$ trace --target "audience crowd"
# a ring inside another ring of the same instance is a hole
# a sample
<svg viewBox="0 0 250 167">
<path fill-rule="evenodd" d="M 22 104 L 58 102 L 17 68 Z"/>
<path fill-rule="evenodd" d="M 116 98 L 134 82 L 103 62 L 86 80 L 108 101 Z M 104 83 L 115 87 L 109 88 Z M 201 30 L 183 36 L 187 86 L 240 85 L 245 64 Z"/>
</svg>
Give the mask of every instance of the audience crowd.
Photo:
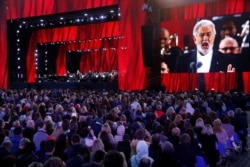
<svg viewBox="0 0 250 167">
<path fill-rule="evenodd" d="M 241 153 L 247 151 L 247 103 L 250 99 L 250 94 L 233 91 L 222 93 L 213 91 L 203 92 L 198 90 L 187 92 L 165 92 L 149 90 L 137 91 L 78 90 L 60 89 L 48 90 L 25 89 L 21 90 L 0 90 L 0 166 L 11 167 L 94 167 L 161 167 L 165 166 L 174 167 L 197 167 L 201 160 L 211 167 L 223 166 L 227 162 L 228 150 L 233 150 Z"/>
</svg>

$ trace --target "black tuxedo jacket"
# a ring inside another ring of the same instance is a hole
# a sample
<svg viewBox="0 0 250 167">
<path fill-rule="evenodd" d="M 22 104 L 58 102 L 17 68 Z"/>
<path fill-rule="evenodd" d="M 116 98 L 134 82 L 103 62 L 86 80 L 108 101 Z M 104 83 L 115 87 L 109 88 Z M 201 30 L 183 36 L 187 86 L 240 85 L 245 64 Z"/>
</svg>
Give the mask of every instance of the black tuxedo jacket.
<svg viewBox="0 0 250 167">
<path fill-rule="evenodd" d="M 228 64 L 232 64 L 236 69 L 237 72 L 237 62 L 235 61 L 235 57 L 234 57 L 230 55 L 226 55 L 216 50 L 213 50 L 213 52 L 210 69 L 209 72 L 227 72 L 227 68 Z M 177 58 L 177 60 L 175 68 L 175 72 L 195 72 L 198 70 L 195 68 L 190 67 L 193 66 L 190 64 L 196 64 L 197 56 L 197 50 L 195 50 L 193 51 L 182 55 Z"/>
</svg>

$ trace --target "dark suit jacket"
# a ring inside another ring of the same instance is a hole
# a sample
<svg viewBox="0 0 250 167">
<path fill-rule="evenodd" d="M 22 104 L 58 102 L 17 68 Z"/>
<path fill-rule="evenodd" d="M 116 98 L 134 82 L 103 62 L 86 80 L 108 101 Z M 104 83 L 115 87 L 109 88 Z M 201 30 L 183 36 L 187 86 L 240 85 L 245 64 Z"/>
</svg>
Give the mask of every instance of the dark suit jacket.
<svg viewBox="0 0 250 167">
<path fill-rule="evenodd" d="M 226 55 L 216 50 L 213 50 L 213 52 L 211 64 L 209 72 L 219 72 L 224 71 L 222 72 L 227 72 L 227 68 L 228 64 L 232 64 L 236 69 L 237 72 L 237 65 L 236 67 L 237 62 L 233 59 L 235 59 L 234 57 L 230 55 Z M 197 50 L 184 54 L 178 57 L 177 60 L 175 70 L 175 72 L 196 72 L 196 69 L 192 69 L 190 66 L 191 63 L 196 63 L 197 57 Z"/>
</svg>

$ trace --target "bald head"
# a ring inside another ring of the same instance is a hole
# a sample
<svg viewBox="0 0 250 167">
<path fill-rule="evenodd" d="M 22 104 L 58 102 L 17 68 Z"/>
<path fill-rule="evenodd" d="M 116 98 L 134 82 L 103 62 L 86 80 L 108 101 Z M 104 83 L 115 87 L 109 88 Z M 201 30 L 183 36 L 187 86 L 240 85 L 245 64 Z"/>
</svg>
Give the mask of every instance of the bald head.
<svg viewBox="0 0 250 167">
<path fill-rule="evenodd" d="M 222 39 L 219 45 L 219 51 L 225 54 L 239 54 L 239 48 L 238 43 L 234 38 L 230 37 L 224 37 L 226 38 Z"/>
<path fill-rule="evenodd" d="M 170 38 L 170 34 L 168 30 L 164 28 L 162 28 L 161 31 L 161 47 L 164 48 L 162 47 L 168 48 L 169 43 L 168 43 Z"/>
</svg>

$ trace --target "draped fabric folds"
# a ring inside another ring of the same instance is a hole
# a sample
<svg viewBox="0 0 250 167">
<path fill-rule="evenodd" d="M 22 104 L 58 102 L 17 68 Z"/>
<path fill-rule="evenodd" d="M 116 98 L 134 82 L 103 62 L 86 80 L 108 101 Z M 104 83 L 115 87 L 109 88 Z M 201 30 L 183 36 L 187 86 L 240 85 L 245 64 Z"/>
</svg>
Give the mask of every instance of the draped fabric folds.
<svg viewBox="0 0 250 167">
<path fill-rule="evenodd" d="M 1 0 L 0 5 L 1 12 L 0 19 L 0 53 L 1 57 L 0 66 L 0 88 L 8 88 L 8 69 L 7 36 L 7 24 L 6 20 L 12 19 L 23 18 L 53 14 L 102 7 L 110 5 L 119 5 L 121 16 L 119 21 L 103 23 L 97 25 L 75 26 L 59 28 L 38 30 L 33 32 L 29 43 L 28 52 L 26 57 L 27 77 L 27 82 L 34 82 L 36 73 L 35 64 L 35 52 L 36 44 L 40 43 L 59 42 L 71 41 L 72 43 L 67 42 L 60 45 L 56 60 L 56 74 L 64 74 L 66 71 L 65 66 L 66 62 L 65 51 L 81 49 L 82 53 L 79 67 L 81 71 L 91 70 L 104 70 L 104 64 L 107 69 L 117 68 L 119 76 L 118 81 L 120 90 L 136 90 L 145 89 L 146 70 L 143 64 L 141 32 L 141 27 L 144 23 L 145 14 L 142 10 L 143 0 Z M 217 1 L 189 5 L 167 9 L 166 21 L 174 21 L 174 24 L 183 24 L 182 21 L 204 17 L 210 17 L 214 15 L 221 15 L 248 12 L 250 11 L 250 1 L 246 0 L 221 0 Z M 171 78 L 165 79 L 170 81 L 172 85 L 165 85 L 169 90 L 176 91 L 182 91 L 192 89 L 196 87 L 196 76 L 189 76 L 182 74 L 170 74 Z M 245 85 L 244 90 L 250 92 L 249 84 L 244 81 Z M 119 39 L 107 39 L 110 37 L 117 37 L 123 37 Z M 243 79 L 248 79 L 248 74 L 243 74 Z M 217 77 L 222 77 L 219 73 Z M 188 85 L 181 85 L 184 83 Z M 227 80 L 227 77 L 223 79 Z"/>
<path fill-rule="evenodd" d="M 199 89 L 205 89 L 205 91 L 214 90 L 217 92 L 224 92 L 230 90 L 236 90 L 238 85 L 237 84 L 237 80 L 238 74 L 236 73 L 221 73 L 217 72 L 219 73 L 206 73 L 202 74 L 196 73 L 174 73 L 162 74 L 162 85 L 165 89 L 165 90 L 170 92 L 175 91 L 185 91 Z M 243 77 L 245 78 L 245 91 L 249 90 L 249 86 L 246 86 L 247 84 L 249 85 L 250 73 L 244 73 Z M 204 81 L 204 85 L 201 85 L 201 80 Z M 204 86 L 205 88 L 202 87 Z"/>
</svg>

